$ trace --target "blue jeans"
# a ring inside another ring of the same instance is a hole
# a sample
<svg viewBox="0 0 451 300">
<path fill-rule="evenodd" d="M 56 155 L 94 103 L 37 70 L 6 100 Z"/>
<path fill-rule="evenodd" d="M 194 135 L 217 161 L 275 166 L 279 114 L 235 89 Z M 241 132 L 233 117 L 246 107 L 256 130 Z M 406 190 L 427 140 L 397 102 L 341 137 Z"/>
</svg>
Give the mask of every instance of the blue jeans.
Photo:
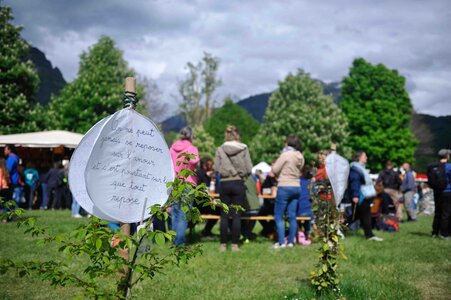
<svg viewBox="0 0 451 300">
<path fill-rule="evenodd" d="M 78 202 L 73 198 L 71 209 L 72 213 L 72 216 L 77 215 L 79 214 L 80 210 L 80 204 L 78 204 Z"/>
<path fill-rule="evenodd" d="M 40 208 L 45 209 L 47 209 L 48 202 L 48 198 L 47 183 L 41 183 L 42 195 L 42 202 Z"/>
<path fill-rule="evenodd" d="M 37 189 L 38 185 L 37 181 L 36 183 L 33 183 L 33 185 L 29 186 L 30 191 L 29 192 L 29 209 L 32 209 L 33 207 L 33 203 L 34 195 Z"/>
<path fill-rule="evenodd" d="M 288 215 L 289 225 L 289 230 L 288 243 L 294 243 L 295 236 L 297 231 L 297 223 L 296 216 L 298 201 L 300 194 L 300 187 L 284 186 L 279 186 L 277 191 L 277 195 L 275 203 L 274 212 L 274 217 L 276 225 L 278 236 L 278 241 L 280 245 L 284 244 L 285 232 L 285 225 L 283 217 L 286 210 Z"/>
<path fill-rule="evenodd" d="M 174 204 L 171 209 L 172 224 L 172 228 L 171 229 L 176 232 L 174 243 L 177 246 L 185 244 L 185 238 L 187 226 L 187 221 L 184 213 L 181 208 L 181 204 Z"/>
<path fill-rule="evenodd" d="M 13 195 L 14 201 L 16 202 L 16 206 L 19 206 L 19 203 L 23 194 L 23 187 L 21 186 L 16 186 L 15 188 L 14 186 Z"/>
</svg>

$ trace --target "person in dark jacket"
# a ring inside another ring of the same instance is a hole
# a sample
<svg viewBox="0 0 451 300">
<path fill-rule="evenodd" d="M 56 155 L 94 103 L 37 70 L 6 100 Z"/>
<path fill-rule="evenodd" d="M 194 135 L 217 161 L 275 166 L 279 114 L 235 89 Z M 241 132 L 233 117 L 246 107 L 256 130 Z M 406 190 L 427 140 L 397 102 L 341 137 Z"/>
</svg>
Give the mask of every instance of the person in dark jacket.
<svg viewBox="0 0 451 300">
<path fill-rule="evenodd" d="M 384 188 L 384 192 L 390 196 L 395 206 L 397 211 L 397 215 L 398 219 L 402 218 L 402 212 L 400 208 L 400 203 L 401 195 L 400 193 L 401 179 L 398 173 L 393 170 L 393 163 L 387 160 L 385 169 L 380 173 L 377 182 L 383 184 Z"/>
<path fill-rule="evenodd" d="M 441 149 L 438 154 L 440 158 L 440 163 L 444 164 L 445 169 L 446 185 L 445 189 L 441 190 L 434 190 L 434 198 L 437 197 L 434 201 L 436 203 L 436 207 L 433 225 L 433 236 L 437 236 L 443 239 L 447 240 L 451 239 L 450 231 L 451 223 L 450 225 L 451 213 L 451 163 L 449 162 L 451 154 L 451 150 L 447 149 Z"/>
<path fill-rule="evenodd" d="M 239 131 L 234 125 L 229 125 L 226 129 L 225 138 L 226 142 L 217 149 L 214 163 L 215 169 L 219 172 L 221 181 L 220 192 L 222 202 L 228 205 L 237 205 L 244 206 L 246 194 L 246 188 L 244 183 L 244 179 L 251 174 L 252 168 L 252 163 L 247 145 L 240 142 L 240 136 Z M 231 249 L 235 252 L 240 250 L 238 245 L 241 229 L 241 212 L 231 207 L 227 213 L 223 210 L 221 211 L 220 232 L 220 252 L 226 251 L 227 247 L 228 233 L 230 218 L 232 218 Z"/>
<path fill-rule="evenodd" d="M 40 177 L 40 181 L 41 189 L 42 199 L 40 207 L 41 210 L 46 210 L 48 207 L 48 203 L 49 199 L 48 196 L 48 182 L 49 170 L 49 166 L 46 164 L 42 170 Z"/>
<path fill-rule="evenodd" d="M 364 229 L 365 236 L 368 240 L 377 241 L 383 241 L 383 239 L 376 236 L 372 233 L 371 214 L 371 204 L 376 193 L 371 179 L 368 170 L 365 169 L 365 164 L 367 161 L 367 154 L 363 151 L 357 151 L 353 157 L 353 162 L 351 165 L 349 177 L 349 184 L 348 186 L 353 204 L 353 211 L 355 212 L 354 219 L 359 218 L 360 220 L 360 226 Z"/>
<path fill-rule="evenodd" d="M 53 209 L 59 209 L 61 206 L 61 192 L 59 188 L 59 185 L 61 177 L 62 166 L 61 162 L 56 162 L 53 164 L 53 168 L 50 169 L 47 175 L 47 192 L 48 206 L 52 208 Z"/>
</svg>

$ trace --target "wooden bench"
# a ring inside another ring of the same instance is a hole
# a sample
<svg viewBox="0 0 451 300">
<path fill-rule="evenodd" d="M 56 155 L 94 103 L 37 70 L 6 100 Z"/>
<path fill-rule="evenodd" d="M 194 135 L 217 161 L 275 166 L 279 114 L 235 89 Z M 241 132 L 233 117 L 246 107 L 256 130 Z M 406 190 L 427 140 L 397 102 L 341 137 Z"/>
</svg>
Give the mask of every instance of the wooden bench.
<svg viewBox="0 0 451 300">
<path fill-rule="evenodd" d="M 262 220 L 269 221 L 274 220 L 274 216 L 270 215 L 266 216 L 241 216 L 241 219 L 244 220 L 257 220 L 255 221 Z M 215 219 L 220 219 L 220 215 L 202 214 L 201 217 L 206 220 Z M 301 217 L 303 216 L 295 218 L 302 223 L 312 219 L 309 217 Z"/>
</svg>

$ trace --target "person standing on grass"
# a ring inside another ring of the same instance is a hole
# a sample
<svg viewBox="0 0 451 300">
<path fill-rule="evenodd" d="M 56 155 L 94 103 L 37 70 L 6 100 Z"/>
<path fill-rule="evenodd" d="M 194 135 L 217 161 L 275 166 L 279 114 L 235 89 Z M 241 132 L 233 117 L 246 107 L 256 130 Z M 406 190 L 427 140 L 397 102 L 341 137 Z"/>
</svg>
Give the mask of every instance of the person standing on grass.
<svg viewBox="0 0 451 300">
<path fill-rule="evenodd" d="M 230 207 L 228 213 L 221 209 L 220 230 L 220 252 L 224 252 L 227 247 L 229 223 L 229 218 L 232 217 L 232 232 L 231 237 L 232 247 L 231 249 L 235 252 L 240 250 L 238 245 L 241 229 L 241 212 L 229 206 L 234 205 L 244 206 L 246 189 L 244 183 L 244 179 L 251 174 L 252 168 L 252 164 L 247 145 L 240 142 L 240 136 L 239 131 L 234 125 L 228 125 L 225 134 L 225 143 L 220 146 L 217 150 L 214 165 L 220 176 L 221 185 L 219 189 L 220 193 L 221 201 Z"/>
<path fill-rule="evenodd" d="M 447 173 L 447 166 L 449 165 L 449 161 L 451 153 L 451 150 L 447 149 L 441 149 L 438 153 L 439 158 L 439 162 L 432 163 L 428 165 L 427 169 L 428 181 L 429 186 L 433 189 L 434 205 L 434 217 L 432 227 L 432 237 L 436 237 L 443 236 L 441 232 L 441 224 L 443 216 L 444 203 L 445 203 L 443 195 L 444 191 L 449 188 L 450 179 Z M 445 221 L 449 224 L 449 220 Z M 449 228 L 448 233 L 449 235 Z"/>
<path fill-rule="evenodd" d="M 49 165 L 45 164 L 41 172 L 40 177 L 41 192 L 42 198 L 40 206 L 41 211 L 42 210 L 47 210 L 48 208 L 48 200 L 49 202 L 48 193 L 48 185 L 49 169 Z"/>
<path fill-rule="evenodd" d="M 297 212 L 297 216 L 305 217 L 309 217 L 313 220 L 313 211 L 311 205 L 310 192 L 310 188 L 312 176 L 310 166 L 304 166 L 300 180 L 301 189 L 298 203 Z M 300 228 L 298 232 L 298 243 L 302 245 L 307 246 L 311 244 L 311 239 L 310 241 L 309 236 L 311 229 L 311 220 L 306 220 L 300 224 Z M 303 230 L 301 229 L 303 226 Z"/>
<path fill-rule="evenodd" d="M 413 172 L 410 167 L 410 163 L 405 163 L 401 166 L 405 172 L 402 182 L 401 190 L 403 194 L 404 202 L 404 208 L 406 209 L 408 217 L 407 221 L 411 221 L 416 222 L 416 211 L 413 207 L 413 201 L 416 190 L 415 180 Z"/>
<path fill-rule="evenodd" d="M 451 239 L 450 232 L 451 205 L 451 163 L 449 163 L 450 156 L 451 154 L 451 150 L 445 149 L 439 150 L 440 161 L 444 166 L 444 180 L 446 187 L 438 193 L 438 199 L 434 201 L 439 208 L 438 216 L 434 216 L 434 225 L 438 227 L 438 237 L 448 240 Z M 438 219 L 436 222 L 436 218 Z"/>
<path fill-rule="evenodd" d="M 19 156 L 15 152 L 15 147 L 12 145 L 6 145 L 4 149 L 4 154 L 6 158 L 6 163 L 8 171 L 10 176 L 11 182 L 11 187 L 13 191 L 13 198 L 16 202 L 16 206 L 18 206 L 21 198 L 23 194 L 23 183 L 20 176 L 19 169 L 19 164 L 20 160 Z"/>
<path fill-rule="evenodd" d="M 274 248 L 276 249 L 294 246 L 296 231 L 297 233 L 297 221 L 296 217 L 298 201 L 300 194 L 300 182 L 301 170 L 304 164 L 304 158 L 302 154 L 299 150 L 299 140 L 297 136 L 291 135 L 286 138 L 283 151 L 273 166 L 272 171 L 278 178 L 278 187 L 274 210 L 274 217 L 276 225 L 278 237 L 278 242 L 274 243 Z M 286 211 L 287 212 L 289 223 L 289 232 L 287 244 L 285 244 L 285 223 L 283 217 Z"/>
<path fill-rule="evenodd" d="M 29 203 L 28 207 L 30 211 L 33 207 L 33 202 L 35 194 L 38 188 L 39 182 L 39 175 L 38 171 L 34 168 L 34 164 L 32 163 L 28 163 L 27 165 L 27 169 L 24 170 L 24 172 L 25 182 L 28 187 L 29 191 L 28 197 L 29 195 Z"/>
<path fill-rule="evenodd" d="M 175 172 L 175 176 L 180 176 L 179 173 L 184 169 L 188 169 L 194 171 L 199 161 L 198 149 L 191 143 L 194 137 L 194 130 L 190 127 L 183 127 L 179 133 L 180 139 L 175 142 L 170 148 L 170 152 Z M 172 230 L 176 232 L 174 243 L 177 246 L 185 244 L 185 239 L 187 226 L 187 222 L 185 214 L 182 210 L 182 203 L 174 203 L 170 210 L 171 214 Z M 197 182 L 197 176 L 190 175 L 185 180 L 195 186 Z M 184 164 L 185 156 L 178 157 L 183 153 L 194 155 L 194 158 L 189 160 L 188 164 Z M 177 162 L 181 162 L 178 166 Z"/>
<path fill-rule="evenodd" d="M 377 182 L 381 182 L 384 187 L 384 192 L 390 196 L 396 208 L 396 213 L 399 220 L 403 219 L 402 218 L 402 211 L 400 205 L 400 192 L 399 192 L 402 182 L 400 177 L 398 173 L 393 170 L 393 163 L 387 160 L 385 169 L 380 173 Z"/>
<path fill-rule="evenodd" d="M 10 186 L 11 181 L 10 178 L 7 166 L 6 167 L 6 162 L 4 158 L 0 158 L 0 198 L 1 203 L 0 204 L 0 208 L 2 212 L 6 212 L 5 208 L 5 202 L 6 202 L 12 199 L 12 196 Z M 7 223 L 7 219 L 2 219 L 1 222 L 3 223 Z"/>
<path fill-rule="evenodd" d="M 365 236 L 368 240 L 375 241 L 383 241 L 383 239 L 376 236 L 372 233 L 371 214 L 371 206 L 373 199 L 376 195 L 376 192 L 373 185 L 372 180 L 368 171 L 365 167 L 367 160 L 367 154 L 363 151 L 358 151 L 354 154 L 349 175 L 349 182 L 348 186 L 353 204 L 353 219 L 360 218 L 360 226 L 363 227 Z"/>
</svg>

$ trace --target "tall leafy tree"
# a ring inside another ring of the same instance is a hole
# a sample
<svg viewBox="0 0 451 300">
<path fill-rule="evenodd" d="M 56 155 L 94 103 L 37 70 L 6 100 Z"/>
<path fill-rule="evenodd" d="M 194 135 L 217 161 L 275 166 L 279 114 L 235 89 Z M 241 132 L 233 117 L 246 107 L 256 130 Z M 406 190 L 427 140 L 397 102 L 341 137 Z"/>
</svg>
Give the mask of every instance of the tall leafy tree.
<svg viewBox="0 0 451 300">
<path fill-rule="evenodd" d="M 346 117 L 334 102 L 330 96 L 325 96 L 320 84 L 311 78 L 311 76 L 300 69 L 295 75 L 289 74 L 284 80 L 279 82 L 278 89 L 272 94 L 264 117 L 264 121 L 258 133 L 253 140 L 251 150 L 253 161 L 265 161 L 270 162 L 278 157 L 282 149 L 285 137 L 292 134 L 298 135 L 301 143 L 301 149 L 307 161 L 313 160 L 317 151 L 324 149 L 329 149 L 332 143 L 337 143 L 339 153 L 349 155 L 349 150 L 346 146 L 348 134 Z"/>
<path fill-rule="evenodd" d="M 260 125 L 245 109 L 234 103 L 231 99 L 227 99 L 222 107 L 214 111 L 213 115 L 206 122 L 204 126 L 206 132 L 210 134 L 214 138 L 216 147 L 220 145 L 224 142 L 224 135 L 225 129 L 229 124 L 233 124 L 239 129 L 242 142 L 247 144 L 251 142 L 252 139 L 258 131 Z"/>
<path fill-rule="evenodd" d="M 0 134 L 6 134 L 38 130 L 38 126 L 34 121 L 32 113 L 34 106 L 33 98 L 37 90 L 39 83 L 39 79 L 33 65 L 30 61 L 24 61 L 28 51 L 28 46 L 24 40 L 20 38 L 22 27 L 12 25 L 13 16 L 11 8 L 3 5 L 0 8 Z"/>
<path fill-rule="evenodd" d="M 214 95 L 215 89 L 221 85 L 221 80 L 217 79 L 217 74 L 219 66 L 219 59 L 206 52 L 205 53 L 201 61 L 196 64 L 188 62 L 186 68 L 188 72 L 185 79 L 179 82 L 178 89 L 182 100 L 180 105 L 180 109 L 188 125 L 192 127 L 201 126 L 210 118 L 215 102 Z"/>
<path fill-rule="evenodd" d="M 52 122 L 51 126 L 57 129 L 63 129 L 77 132 L 84 133 L 98 121 L 103 118 L 115 112 L 123 107 L 122 98 L 124 90 L 124 79 L 129 76 L 136 76 L 135 71 L 128 67 L 127 63 L 123 58 L 122 51 L 117 48 L 114 41 L 110 37 L 102 36 L 97 43 L 90 48 L 87 52 L 82 52 L 79 68 L 78 75 L 75 80 L 70 83 L 63 88 L 58 96 L 52 98 L 50 105 L 50 111 Z M 137 88 L 138 98 L 142 98 L 144 93 L 144 87 L 138 83 Z M 139 111 L 146 111 L 142 107 Z M 139 105 L 143 105 L 141 100 Z"/>
<path fill-rule="evenodd" d="M 349 122 L 350 134 L 349 144 L 355 150 L 361 149 L 367 152 L 369 157 L 368 166 L 372 171 L 378 171 L 382 169 L 385 160 L 389 159 L 399 164 L 404 161 L 413 162 L 416 142 L 409 126 L 413 111 L 411 102 L 405 87 L 405 78 L 395 70 L 391 70 L 381 64 L 373 65 L 361 58 L 354 60 L 348 76 L 344 78 L 342 86 L 342 97 L 339 103 Z"/>
<path fill-rule="evenodd" d="M 204 126 L 197 126 L 193 128 L 194 132 L 194 136 L 193 143 L 198 149 L 200 158 L 206 157 L 215 158 L 216 148 L 213 137 L 212 137 L 207 133 L 203 127 Z"/>
</svg>

